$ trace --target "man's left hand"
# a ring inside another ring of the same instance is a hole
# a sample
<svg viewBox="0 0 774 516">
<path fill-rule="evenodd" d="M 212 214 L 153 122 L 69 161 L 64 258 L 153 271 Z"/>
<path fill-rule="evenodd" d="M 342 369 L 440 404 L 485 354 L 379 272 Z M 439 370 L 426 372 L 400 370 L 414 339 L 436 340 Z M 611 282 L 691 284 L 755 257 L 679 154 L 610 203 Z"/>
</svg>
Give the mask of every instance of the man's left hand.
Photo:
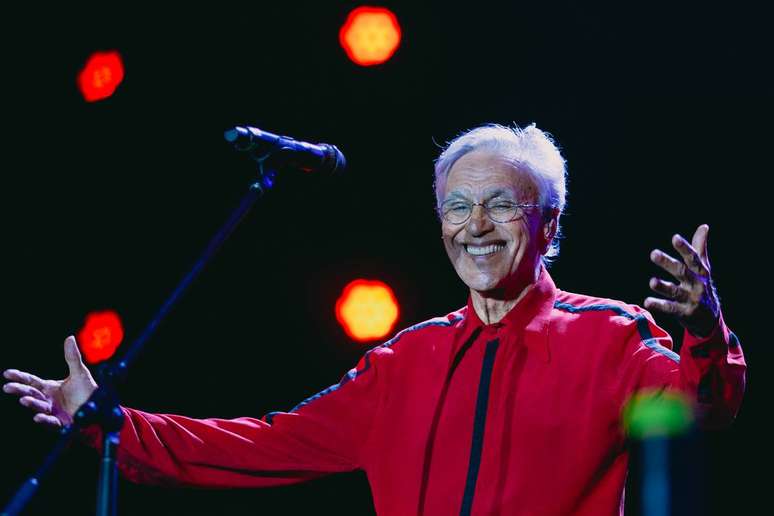
<svg viewBox="0 0 774 516">
<path fill-rule="evenodd" d="M 654 277 L 650 279 L 650 288 L 667 299 L 651 297 L 646 298 L 644 304 L 645 308 L 676 316 L 684 327 L 692 334 L 699 337 L 706 337 L 712 332 L 717 324 L 720 312 L 718 299 L 711 277 L 711 271 L 707 245 L 709 226 L 704 224 L 697 228 L 690 243 L 679 234 L 673 235 L 672 244 L 681 257 L 681 261 L 657 249 L 652 251 L 650 255 L 651 260 L 675 278 L 677 283 L 662 280 Z"/>
</svg>

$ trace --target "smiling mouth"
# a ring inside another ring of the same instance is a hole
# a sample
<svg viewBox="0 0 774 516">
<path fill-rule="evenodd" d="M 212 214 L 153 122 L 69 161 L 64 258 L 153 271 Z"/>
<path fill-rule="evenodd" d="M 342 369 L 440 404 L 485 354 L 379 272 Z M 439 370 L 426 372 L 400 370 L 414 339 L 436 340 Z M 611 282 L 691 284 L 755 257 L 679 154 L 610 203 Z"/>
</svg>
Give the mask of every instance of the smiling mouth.
<svg viewBox="0 0 774 516">
<path fill-rule="evenodd" d="M 476 257 L 481 256 L 488 256 L 493 254 L 505 248 L 505 244 L 501 243 L 491 244 L 483 246 L 479 246 L 466 244 L 464 246 L 466 252 L 471 255 Z"/>
</svg>

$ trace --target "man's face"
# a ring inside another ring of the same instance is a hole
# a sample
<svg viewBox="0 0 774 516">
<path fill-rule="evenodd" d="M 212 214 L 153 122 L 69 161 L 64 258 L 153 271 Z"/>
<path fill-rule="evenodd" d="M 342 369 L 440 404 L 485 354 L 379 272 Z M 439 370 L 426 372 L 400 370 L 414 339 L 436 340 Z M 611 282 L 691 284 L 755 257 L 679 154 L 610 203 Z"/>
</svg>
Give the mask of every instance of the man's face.
<svg viewBox="0 0 774 516">
<path fill-rule="evenodd" d="M 482 206 L 474 206 L 470 218 L 464 223 L 455 225 L 442 218 L 442 234 L 447 253 L 458 275 L 470 289 L 496 296 L 517 293 L 534 281 L 540 258 L 546 247 L 546 239 L 540 208 L 524 208 L 523 216 L 510 222 L 498 223 L 491 220 Z M 531 176 L 520 171 L 496 153 L 489 151 L 473 151 L 459 158 L 449 171 L 441 200 L 461 199 L 473 203 L 495 203 L 499 200 L 528 204 L 539 204 L 538 191 Z"/>
</svg>

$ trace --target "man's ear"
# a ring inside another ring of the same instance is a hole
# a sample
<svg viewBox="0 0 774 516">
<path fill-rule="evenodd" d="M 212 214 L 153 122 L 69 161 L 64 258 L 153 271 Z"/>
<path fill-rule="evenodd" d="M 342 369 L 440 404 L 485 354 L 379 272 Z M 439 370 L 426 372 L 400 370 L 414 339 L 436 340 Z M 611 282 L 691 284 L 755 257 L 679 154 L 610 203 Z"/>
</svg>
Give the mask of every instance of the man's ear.
<svg viewBox="0 0 774 516">
<path fill-rule="evenodd" d="M 542 226 L 543 245 L 541 250 L 543 254 L 547 253 L 558 229 L 558 221 L 560 213 L 558 208 L 551 208 L 546 214 Z"/>
</svg>

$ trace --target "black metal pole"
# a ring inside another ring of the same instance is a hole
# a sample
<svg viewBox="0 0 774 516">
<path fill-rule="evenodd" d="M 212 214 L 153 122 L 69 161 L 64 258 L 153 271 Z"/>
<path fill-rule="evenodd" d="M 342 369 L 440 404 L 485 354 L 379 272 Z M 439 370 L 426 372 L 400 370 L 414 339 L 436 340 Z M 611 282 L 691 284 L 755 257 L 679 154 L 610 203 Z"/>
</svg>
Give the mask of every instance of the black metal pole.
<svg viewBox="0 0 774 516">
<path fill-rule="evenodd" d="M 110 432 L 104 434 L 102 460 L 101 458 L 97 494 L 96 516 L 115 516 L 117 513 L 117 499 L 118 473 L 116 465 L 116 454 L 119 443 L 119 432 Z"/>
</svg>

